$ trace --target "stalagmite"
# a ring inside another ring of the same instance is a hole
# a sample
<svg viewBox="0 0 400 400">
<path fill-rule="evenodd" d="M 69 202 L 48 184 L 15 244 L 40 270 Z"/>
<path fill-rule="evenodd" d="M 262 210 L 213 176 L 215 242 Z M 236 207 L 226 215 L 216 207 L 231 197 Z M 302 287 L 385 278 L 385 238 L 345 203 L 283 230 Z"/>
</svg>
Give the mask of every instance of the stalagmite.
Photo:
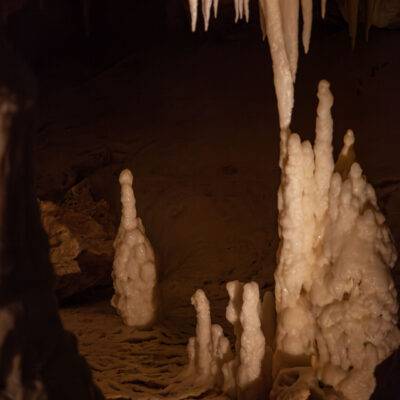
<svg viewBox="0 0 400 400">
<path fill-rule="evenodd" d="M 198 289 L 192 297 L 192 303 L 196 310 L 197 319 L 196 336 L 189 339 L 187 349 L 189 362 L 184 374 L 184 385 L 189 382 L 192 386 L 197 386 L 206 391 L 212 388 L 217 388 L 227 394 L 230 398 L 247 399 L 251 400 L 263 397 L 266 392 L 265 360 L 266 348 L 261 318 L 262 303 L 261 303 L 258 285 L 254 282 L 243 284 L 237 281 L 227 283 L 227 288 L 230 299 L 226 312 L 226 317 L 233 325 L 236 339 L 235 354 L 232 354 L 229 341 L 224 335 L 221 326 L 211 323 L 209 302 L 203 290 Z M 269 309 L 270 303 L 265 308 Z M 176 388 L 173 384 L 170 388 Z"/>
<path fill-rule="evenodd" d="M 273 65 L 274 78 L 281 132 L 280 152 L 281 182 L 278 194 L 279 228 L 280 244 L 275 279 L 276 335 L 266 328 L 266 321 L 275 326 L 274 316 L 267 317 L 269 306 L 256 316 L 258 296 L 248 286 L 236 281 L 227 285 L 230 300 L 225 317 L 233 324 L 236 337 L 236 358 L 222 366 L 223 377 L 230 382 L 224 386 L 232 397 L 243 394 L 246 379 L 245 368 L 257 375 L 264 367 L 264 385 L 268 386 L 274 380 L 270 398 L 279 400 L 306 399 L 311 395 L 332 399 L 368 400 L 375 387 L 374 368 L 400 346 L 400 332 L 397 326 L 398 311 L 397 294 L 390 272 L 397 258 L 390 233 L 378 208 L 375 192 L 362 173 L 361 167 L 355 161 L 353 132 L 349 130 L 344 137 L 344 145 L 335 166 L 332 146 L 333 124 L 331 113 L 333 98 L 328 81 L 321 81 L 318 87 L 318 101 L 315 143 L 302 142 L 299 135 L 291 133 L 290 128 L 298 53 L 298 0 L 260 0 L 261 29 L 267 34 Z M 312 0 L 302 0 L 301 4 L 304 24 L 302 37 L 305 53 L 309 50 L 312 16 Z M 358 0 L 345 0 L 353 44 L 357 33 L 358 11 Z M 250 366 L 246 357 L 252 354 L 246 329 L 253 320 L 252 339 L 261 343 L 263 363 L 261 368 L 257 356 L 250 359 L 257 364 Z M 235 19 L 241 18 L 243 1 L 235 0 Z M 322 17 L 326 12 L 326 0 L 321 0 Z M 254 308 L 246 308 L 250 297 Z M 233 376 L 236 380 L 233 388 Z"/>
<path fill-rule="evenodd" d="M 210 312 L 210 308 L 208 300 L 203 290 L 199 289 L 192 297 L 191 301 L 196 310 L 197 319 L 196 332 L 195 349 L 197 357 L 196 362 L 196 371 L 200 377 L 207 378 L 211 375 L 212 349 L 211 321 Z"/>
<path fill-rule="evenodd" d="M 242 326 L 240 320 L 240 314 L 243 304 L 243 283 L 236 281 L 232 281 L 227 283 L 226 287 L 228 292 L 229 298 L 229 303 L 226 309 L 226 318 L 232 325 L 234 330 L 234 334 L 236 339 L 235 346 L 235 350 L 238 354 L 240 347 L 242 331 Z"/>
<path fill-rule="evenodd" d="M 211 387 L 215 386 L 223 388 L 224 383 L 224 377 L 223 366 L 230 363 L 233 358 L 230 347 L 229 341 L 224 335 L 221 326 L 211 323 L 210 307 L 209 302 L 203 290 L 198 289 L 191 299 L 192 304 L 195 308 L 197 321 L 196 328 L 196 336 L 189 339 L 187 348 L 189 363 L 184 375 L 186 382 L 200 386 Z M 233 386 L 231 381 L 229 386 Z"/>
<path fill-rule="evenodd" d="M 156 315 L 156 280 L 157 280 L 154 254 L 150 243 L 145 235 L 145 231 L 141 220 L 137 217 L 134 194 L 132 188 L 133 177 L 129 170 L 123 170 L 120 175 L 122 211 L 120 227 L 114 243 L 115 253 L 112 274 L 115 292 L 111 302 L 127 325 L 137 327 L 148 327 L 154 322 Z"/>
<path fill-rule="evenodd" d="M 352 165 L 355 161 L 354 144 L 355 140 L 353 131 L 349 129 L 346 133 L 343 140 L 344 143 L 335 166 L 335 172 L 338 172 L 341 176 L 343 180 L 347 177 L 350 171 Z"/>
<path fill-rule="evenodd" d="M 263 379 L 263 364 L 265 353 L 265 339 L 261 327 L 260 315 L 261 305 L 258 285 L 254 282 L 244 284 L 243 291 L 243 304 L 240 315 L 240 322 L 242 326 L 243 332 L 240 339 L 240 348 L 239 365 L 237 375 L 237 382 L 239 393 L 239 398 L 245 400 L 250 400 L 265 397 L 265 383 Z"/>
<path fill-rule="evenodd" d="M 349 173 L 342 171 L 342 177 L 333 171 L 332 145 L 332 119 L 330 114 L 333 98 L 327 82 L 322 81 L 319 86 L 316 137 L 314 148 L 307 142 L 301 143 L 299 136 L 292 133 L 287 139 L 287 152 L 282 171 L 281 205 L 279 215 L 281 242 L 278 267 L 275 273 L 276 289 L 277 328 L 275 362 L 274 368 L 276 372 L 288 367 L 312 367 L 316 375 L 325 385 L 329 385 L 349 399 L 356 400 L 367 400 L 374 389 L 374 368 L 400 345 L 400 333 L 397 327 L 397 310 L 396 291 L 389 271 L 396 259 L 396 253 L 383 216 L 378 209 L 374 190 L 366 181 L 358 164 L 352 163 Z M 347 132 L 342 158 L 348 155 L 354 142 L 353 132 Z"/>
</svg>

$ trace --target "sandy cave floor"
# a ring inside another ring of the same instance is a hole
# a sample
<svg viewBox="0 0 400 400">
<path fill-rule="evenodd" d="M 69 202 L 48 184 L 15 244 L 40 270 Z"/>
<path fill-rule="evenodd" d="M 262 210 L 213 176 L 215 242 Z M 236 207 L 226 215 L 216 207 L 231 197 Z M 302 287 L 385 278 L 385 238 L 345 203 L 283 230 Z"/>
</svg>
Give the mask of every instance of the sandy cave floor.
<svg viewBox="0 0 400 400">
<path fill-rule="evenodd" d="M 60 309 L 65 327 L 77 335 L 81 352 L 90 364 L 96 381 L 108 399 L 162 398 L 164 390 L 186 363 L 186 344 L 195 327 L 195 315 L 189 299 L 197 288 L 204 288 L 210 300 L 213 322 L 222 324 L 228 335 L 231 331 L 224 318 L 227 301 L 225 283 L 231 280 L 257 281 L 263 290 L 273 287 L 273 274 L 277 244 L 276 213 L 276 193 L 279 182 L 278 153 L 278 122 L 269 56 L 254 24 L 217 35 L 187 37 L 171 45 L 160 45 L 130 56 L 85 82 L 44 94 L 36 147 L 38 193 L 40 198 L 61 201 L 66 191 L 81 180 L 88 180 L 96 197 L 108 200 L 116 220 L 120 212 L 118 174 L 125 167 L 132 168 L 138 210 L 158 257 L 161 302 L 160 321 L 152 330 L 140 332 L 123 326 L 106 298 Z M 368 45 L 361 42 L 352 53 L 346 31 L 323 29 L 313 37 L 310 56 L 301 55 L 292 128 L 306 138 L 313 138 L 317 82 L 322 78 L 330 79 L 335 99 L 334 113 L 337 151 L 346 128 L 353 128 L 356 135 L 356 154 L 369 179 L 376 187 L 398 246 L 400 238 L 400 166 L 398 159 L 400 116 L 400 31 L 372 31 Z M 170 393 L 171 398 L 218 398 L 218 393 Z"/>
</svg>

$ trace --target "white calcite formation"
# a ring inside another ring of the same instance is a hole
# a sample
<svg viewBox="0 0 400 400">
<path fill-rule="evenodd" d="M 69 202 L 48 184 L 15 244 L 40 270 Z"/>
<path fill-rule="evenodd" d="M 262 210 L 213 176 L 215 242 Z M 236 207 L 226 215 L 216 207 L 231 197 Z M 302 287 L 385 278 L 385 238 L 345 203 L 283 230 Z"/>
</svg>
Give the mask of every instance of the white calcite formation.
<svg viewBox="0 0 400 400">
<path fill-rule="evenodd" d="M 362 174 L 360 164 L 346 162 L 346 157 L 353 158 L 352 147 L 355 139 L 351 131 L 346 134 L 340 160 L 335 169 L 332 153 L 332 131 L 333 123 L 330 111 L 333 101 L 328 82 L 321 81 L 318 90 L 319 105 L 317 110 L 316 137 L 313 147 L 308 141 L 302 142 L 297 134 L 288 134 L 285 144 L 286 148 L 282 162 L 282 177 L 279 195 L 279 230 L 281 241 L 278 257 L 279 261 L 275 274 L 275 292 L 277 316 L 276 349 L 274 364 L 275 372 L 294 365 L 311 366 L 317 376 L 323 383 L 332 387 L 349 399 L 362 400 L 370 398 L 375 385 L 373 369 L 400 345 L 400 333 L 397 327 L 398 308 L 395 288 L 390 273 L 397 256 L 384 216 L 379 211 L 374 190 Z"/>
<path fill-rule="evenodd" d="M 223 383 L 222 366 L 233 358 L 228 340 L 224 335 L 221 326 L 211 323 L 210 308 L 209 302 L 203 290 L 198 289 L 191 299 L 192 304 L 195 308 L 197 317 L 196 333 L 196 337 L 190 338 L 188 345 L 188 351 L 189 365 L 187 371 L 188 377 L 193 377 L 195 382 L 200 385 L 219 386 Z"/>
<path fill-rule="evenodd" d="M 261 304 L 257 283 L 228 282 L 229 301 L 225 316 L 232 325 L 236 339 L 234 356 L 229 351 L 230 347 L 219 326 L 211 324 L 209 303 L 203 291 L 199 289 L 192 299 L 198 318 L 196 337 L 190 340 L 188 348 L 190 363 L 188 374 L 201 381 L 203 386 L 217 387 L 232 398 L 247 399 L 260 398 L 270 391 L 270 398 L 280 400 L 307 399 L 311 394 L 323 399 L 368 400 L 375 387 L 374 369 L 400 345 L 400 332 L 397 326 L 398 307 L 395 288 L 390 273 L 397 256 L 385 219 L 379 210 L 374 190 L 366 180 L 358 163 L 354 162 L 354 134 L 350 130 L 345 134 L 343 147 L 335 166 L 332 153 L 333 120 L 331 114 L 333 99 L 328 82 L 322 80 L 319 85 L 315 143 L 301 142 L 299 135 L 287 131 L 283 141 L 281 158 L 282 176 L 278 199 L 280 244 L 275 280 L 275 304 L 270 292 L 266 293 Z"/>
<path fill-rule="evenodd" d="M 309 51 L 312 26 L 313 0 L 258 0 L 259 4 L 260 25 L 263 35 L 263 39 L 267 37 L 269 44 L 273 67 L 275 88 L 277 99 L 281 129 L 288 129 L 290 124 L 292 111 L 294 104 L 294 84 L 296 77 L 298 58 L 298 37 L 300 8 L 302 16 L 302 41 L 305 54 Z M 367 39 L 369 30 L 372 25 L 381 27 L 394 25 L 398 25 L 399 18 L 400 4 L 398 0 L 369 0 L 366 4 L 364 12 L 365 16 L 365 34 Z M 349 25 L 349 31 L 354 48 L 358 28 L 360 0 L 339 0 L 339 5 Z M 243 18 L 249 21 L 250 7 L 250 0 L 233 0 L 235 11 L 235 22 Z M 214 16 L 217 17 L 218 0 L 201 0 L 201 6 L 205 30 L 208 30 L 212 4 L 214 8 Z M 196 30 L 199 0 L 189 0 L 192 32 Z M 327 0 L 321 0 L 321 14 L 324 19 L 326 12 Z"/>
<path fill-rule="evenodd" d="M 307 399 L 310 395 L 330 399 L 367 400 L 375 388 L 374 368 L 400 346 L 400 333 L 397 327 L 398 308 L 396 291 L 390 273 L 397 257 L 385 219 L 379 210 L 374 190 L 363 175 L 360 165 L 355 162 L 353 132 L 348 130 L 336 167 L 333 158 L 332 144 L 333 122 L 330 111 L 334 101 L 327 81 L 321 81 L 318 90 L 319 105 L 317 111 L 315 146 L 289 131 L 294 101 L 294 83 L 297 69 L 298 47 L 299 0 L 260 0 L 260 14 L 263 33 L 268 39 L 272 60 L 281 131 L 280 155 L 281 183 L 278 195 L 280 247 L 278 253 L 278 264 L 275 275 L 276 332 L 273 336 L 268 325 L 275 326 L 271 299 L 267 296 L 259 314 L 251 307 L 245 307 L 245 286 L 237 282 L 228 284 L 230 300 L 226 318 L 233 324 L 236 337 L 236 357 L 223 367 L 225 377 L 224 390 L 233 397 L 241 396 L 246 381 L 256 379 L 245 373 L 255 372 L 258 377 L 260 365 L 257 357 L 249 362 L 248 355 L 263 347 L 263 383 L 267 387 L 274 381 L 270 398 L 280 400 Z M 312 0 L 302 0 L 303 28 L 302 38 L 305 51 L 309 49 L 312 20 Z M 346 2 L 352 19 L 350 31 L 354 38 L 358 0 Z M 250 344 L 244 330 L 247 325 L 255 340 Z M 254 306 L 256 295 L 253 291 L 247 298 Z M 237 0 L 234 7 L 240 17 L 241 2 Z M 321 0 L 322 15 L 326 10 L 326 0 Z M 268 339 L 264 346 L 259 332 Z M 274 335 L 274 355 L 271 362 L 272 343 Z M 259 322 L 254 321 L 255 315 L 259 316 Z M 326 387 L 321 390 L 320 381 Z"/>
<path fill-rule="evenodd" d="M 195 307 L 197 316 L 196 337 L 190 338 L 187 349 L 188 353 L 189 364 L 184 374 L 186 382 L 190 381 L 192 385 L 202 386 L 204 390 L 215 387 L 233 398 L 249 400 L 265 397 L 267 390 L 265 371 L 265 361 L 266 349 L 271 349 L 271 342 L 266 345 L 265 334 L 262 327 L 262 307 L 258 285 L 254 282 L 244 284 L 238 281 L 227 283 L 227 288 L 230 299 L 226 312 L 227 320 L 232 323 L 236 340 L 235 353 L 232 353 L 229 341 L 224 335 L 221 326 L 211 323 L 210 308 L 209 302 L 203 290 L 199 289 L 192 297 L 192 303 Z"/>
<path fill-rule="evenodd" d="M 122 211 L 121 220 L 117 236 L 114 243 L 115 251 L 112 276 L 115 292 L 111 302 L 121 316 L 125 324 L 136 327 L 148 327 L 154 322 L 156 315 L 156 283 L 157 279 L 154 252 L 150 243 L 146 236 L 142 222 L 137 216 L 135 204 L 135 199 L 132 187 L 133 179 L 131 172 L 126 169 L 121 172 L 120 176 Z"/>
<path fill-rule="evenodd" d="M 304 50 L 308 53 L 311 34 L 312 22 L 312 0 L 277 0 L 259 0 L 260 24 L 263 34 L 263 38 L 267 37 L 269 44 L 273 65 L 275 87 L 277 98 L 281 129 L 289 128 L 294 101 L 294 82 L 296 77 L 298 57 L 298 37 L 300 8 L 302 10 L 303 24 L 302 38 Z M 235 22 L 243 18 L 249 21 L 250 5 L 249 0 L 234 0 L 235 14 Z M 201 4 L 205 30 L 208 30 L 212 4 L 214 4 L 214 15 L 217 15 L 218 2 L 210 0 L 202 0 Z M 199 0 L 189 0 L 189 5 L 191 16 L 191 26 L 193 32 L 196 28 Z M 321 0 L 322 9 L 324 14 L 326 0 Z"/>
</svg>

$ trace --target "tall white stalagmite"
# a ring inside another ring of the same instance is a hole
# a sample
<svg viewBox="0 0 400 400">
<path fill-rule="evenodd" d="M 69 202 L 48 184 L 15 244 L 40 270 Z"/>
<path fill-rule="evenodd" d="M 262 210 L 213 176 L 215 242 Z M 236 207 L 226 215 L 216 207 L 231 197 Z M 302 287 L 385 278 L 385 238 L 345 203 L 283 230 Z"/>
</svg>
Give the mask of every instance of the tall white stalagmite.
<svg viewBox="0 0 400 400">
<path fill-rule="evenodd" d="M 261 327 L 261 322 L 260 318 L 261 310 L 261 305 L 258 285 L 254 281 L 244 285 L 243 290 L 243 304 L 240 315 L 240 321 L 242 326 L 243 332 L 241 336 L 240 355 L 240 361 L 237 374 L 237 382 L 239 393 L 239 398 L 245 400 L 251 400 L 265 397 L 266 388 L 263 373 L 263 364 L 265 353 L 265 339 Z"/>
<path fill-rule="evenodd" d="M 229 341 L 224 335 L 221 326 L 211 324 L 210 309 L 209 303 L 203 290 L 198 289 L 192 297 L 192 303 L 195 307 L 197 316 L 196 337 L 190 338 L 187 348 L 189 363 L 183 375 L 184 381 L 192 387 L 199 387 L 206 391 L 212 388 L 219 388 L 232 399 L 251 400 L 264 397 L 268 386 L 265 374 L 266 369 L 265 360 L 266 351 L 271 354 L 271 348 L 265 345 L 264 326 L 271 321 L 269 317 L 262 320 L 261 311 L 263 306 L 260 300 L 260 295 L 257 283 L 253 282 L 245 284 L 237 281 L 227 283 L 228 292 L 230 299 L 226 312 L 226 317 L 233 325 L 236 338 L 235 354 L 232 354 Z M 271 305 L 270 298 L 266 295 L 267 301 L 264 310 L 269 310 Z M 171 390 L 176 390 L 176 385 L 171 385 Z"/>
<path fill-rule="evenodd" d="M 333 120 L 331 114 L 331 109 L 333 105 L 333 96 L 329 88 L 329 83 L 326 81 L 320 81 L 317 94 L 318 100 L 316 124 L 316 133 L 314 147 L 315 169 L 314 175 L 315 179 L 315 189 L 317 198 L 315 202 L 315 211 L 317 222 L 320 222 L 328 207 L 328 194 L 330 187 L 330 183 L 334 166 L 332 141 L 333 135 Z"/>
<path fill-rule="evenodd" d="M 224 383 L 223 365 L 229 363 L 233 358 L 230 347 L 229 341 L 224 335 L 221 326 L 211 323 L 210 307 L 209 302 L 203 290 L 198 289 L 191 299 L 192 304 L 195 308 L 197 321 L 196 328 L 196 336 L 190 338 L 187 349 L 188 353 L 189 364 L 185 374 L 186 378 L 190 381 L 201 386 L 211 387 L 215 386 L 222 387 Z M 231 381 L 230 386 L 233 386 Z"/>
<path fill-rule="evenodd" d="M 111 302 L 127 325 L 137 327 L 148 327 L 154 322 L 156 315 L 156 271 L 154 253 L 150 243 L 145 235 L 145 231 L 142 222 L 137 216 L 134 193 L 132 188 L 133 178 L 130 170 L 123 170 L 120 175 L 122 211 L 120 224 L 117 236 L 114 243 L 115 253 L 112 274 L 115 292 Z"/>
<path fill-rule="evenodd" d="M 397 295 L 390 273 L 397 256 L 385 219 L 378 208 L 374 189 L 367 182 L 359 165 L 354 162 L 354 135 L 350 130 L 345 135 L 343 148 L 335 167 L 332 150 L 333 120 L 331 114 L 333 99 L 328 82 L 322 80 L 319 85 L 315 143 L 302 142 L 299 135 L 289 132 L 294 99 L 294 83 L 297 69 L 299 0 L 260 0 L 260 24 L 268 39 L 272 59 L 281 133 L 280 151 L 281 183 L 278 194 L 280 244 L 275 278 L 276 328 L 272 377 L 276 378 L 271 395 L 273 399 L 307 398 L 311 391 L 322 396 L 329 394 L 354 400 L 367 400 L 374 390 L 374 368 L 400 346 L 400 332 L 397 326 Z M 247 364 L 242 350 L 246 356 L 252 352 L 245 330 L 249 321 L 241 316 L 238 324 L 238 310 L 248 317 L 253 313 L 237 301 L 246 287 L 237 281 L 228 285 L 230 300 L 226 318 L 231 322 L 238 337 L 236 348 L 241 357 L 222 365 L 223 374 L 229 381 L 229 393 L 243 393 L 240 389 L 246 378 L 245 370 L 258 371 L 258 366 Z M 301 0 L 304 27 L 302 36 L 305 52 L 308 52 L 312 25 L 312 0 Z M 354 45 L 358 19 L 358 0 L 346 0 L 346 12 Z M 235 20 L 243 16 L 243 0 L 235 0 Z M 367 18 L 371 18 L 374 0 L 369 0 Z M 326 0 L 321 0 L 322 16 L 326 14 Z M 257 337 L 261 328 L 252 326 L 253 337 Z M 273 335 L 263 326 L 269 342 Z M 271 343 L 263 343 L 264 350 L 270 349 Z M 322 388 L 318 385 L 321 380 L 327 386 Z M 231 385 L 236 375 L 236 389 Z"/>
<path fill-rule="evenodd" d="M 243 331 L 241 322 L 240 321 L 240 314 L 243 304 L 243 286 L 244 284 L 238 281 L 232 281 L 227 283 L 226 287 L 228 292 L 229 298 L 229 303 L 226 309 L 226 318 L 232 325 L 234 330 L 234 334 L 236 339 L 235 345 L 235 349 L 237 353 L 239 352 L 241 340 L 242 331 Z"/>
<path fill-rule="evenodd" d="M 191 301 L 196 310 L 197 319 L 195 348 L 197 357 L 196 362 L 196 370 L 199 375 L 205 377 L 209 377 L 211 373 L 212 351 L 211 321 L 209 302 L 203 290 L 198 289 L 192 297 Z"/>
</svg>

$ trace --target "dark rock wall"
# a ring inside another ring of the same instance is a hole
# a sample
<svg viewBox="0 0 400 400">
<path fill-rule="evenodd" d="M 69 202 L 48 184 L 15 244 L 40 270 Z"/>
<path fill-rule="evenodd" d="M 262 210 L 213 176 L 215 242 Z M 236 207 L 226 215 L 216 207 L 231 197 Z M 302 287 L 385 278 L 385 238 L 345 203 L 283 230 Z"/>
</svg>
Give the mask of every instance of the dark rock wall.
<svg viewBox="0 0 400 400">
<path fill-rule="evenodd" d="M 90 371 L 83 358 L 79 356 L 74 338 L 64 330 L 58 315 L 56 298 L 53 292 L 54 275 L 49 260 L 49 248 L 47 238 L 41 225 L 33 183 L 32 152 L 31 136 L 33 127 L 34 85 L 27 70 L 6 50 L 0 49 L 0 142 L 0 355 L 0 398 L 27 399 L 39 398 L 58 399 L 103 399 L 102 395 L 92 382 Z"/>
</svg>

